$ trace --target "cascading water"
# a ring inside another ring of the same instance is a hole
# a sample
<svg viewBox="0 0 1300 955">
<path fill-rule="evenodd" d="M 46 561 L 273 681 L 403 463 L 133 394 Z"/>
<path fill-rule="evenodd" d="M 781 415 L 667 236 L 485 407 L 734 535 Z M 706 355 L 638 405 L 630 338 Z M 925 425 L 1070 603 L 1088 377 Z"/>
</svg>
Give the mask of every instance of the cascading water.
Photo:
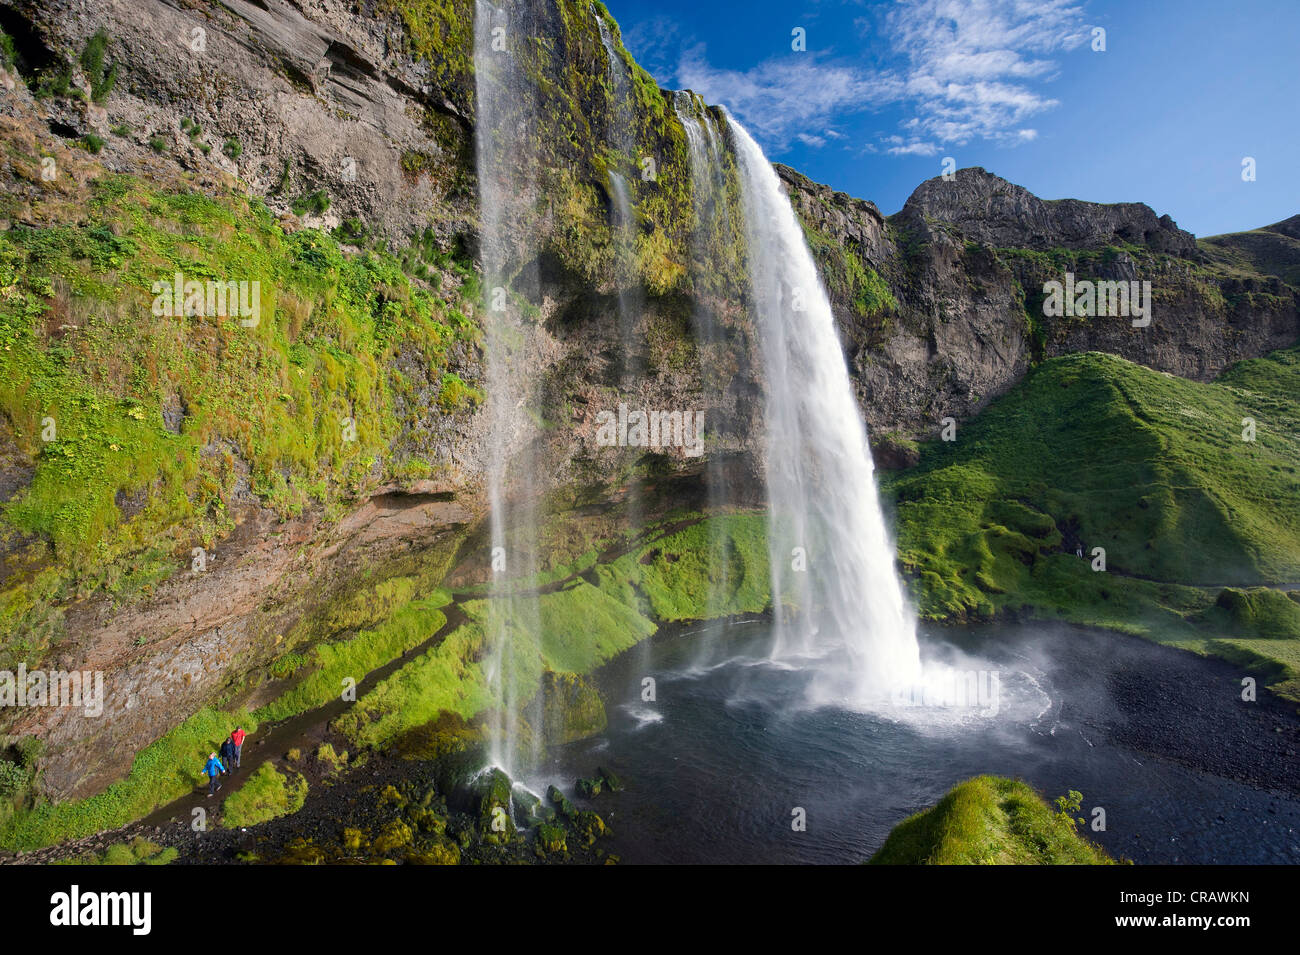
<svg viewBox="0 0 1300 955">
<path fill-rule="evenodd" d="M 618 288 L 619 329 L 621 344 L 620 386 L 624 396 L 630 396 L 638 387 L 645 371 L 636 329 L 638 315 L 644 304 L 637 291 L 639 279 L 635 265 L 637 228 L 629 182 L 621 172 L 611 169 L 609 173 L 610 189 L 614 202 L 613 230 L 617 255 L 616 281 Z M 621 156 L 630 161 L 635 158 L 634 115 L 630 81 L 605 19 L 593 7 L 593 11 L 607 59 L 607 75 L 612 93 L 612 105 L 606 132 L 608 141 L 616 145 Z M 625 521 L 632 534 L 639 530 L 642 520 L 641 489 L 635 475 L 629 484 L 625 510 Z"/>
<path fill-rule="evenodd" d="M 711 374 L 708 363 L 716 360 L 727 346 L 715 316 L 703 303 L 702 289 L 710 266 L 710 253 L 727 232 L 728 214 L 722 152 L 711 122 L 695 95 L 684 90 L 674 95 L 674 110 L 686 133 L 695 219 L 692 247 L 691 276 L 696 289 L 693 319 L 700 362 L 700 381 L 712 381 L 726 376 Z M 715 563 L 709 581 L 707 618 L 715 621 L 727 612 L 725 596 L 729 590 L 729 561 L 725 558 L 726 539 L 716 521 L 710 524 L 710 551 Z M 706 459 L 706 477 L 709 514 L 718 515 L 730 504 L 719 449 L 714 447 Z M 718 409 L 709 409 L 705 420 L 719 421 Z M 706 631 L 713 637 L 716 625 Z"/>
<path fill-rule="evenodd" d="M 479 186 L 481 265 L 483 279 L 486 382 L 489 427 L 487 473 L 492 576 L 485 623 L 488 652 L 485 668 L 492 699 L 489 761 L 513 775 L 519 752 L 515 719 L 521 705 L 520 670 L 529 661 L 516 646 L 518 634 L 535 635 L 541 630 L 536 594 L 526 588 L 536 572 L 536 521 L 530 441 L 511 438 L 525 431 L 530 388 L 521 351 L 527 333 L 510 300 L 511 292 L 528 285 L 528 276 L 512 274 L 511 262 L 527 262 L 533 258 L 511 243 L 527 241 L 516 226 L 527 219 L 526 197 L 532 190 L 529 142 L 537 108 L 535 90 L 509 45 L 512 37 L 528 35 L 517 22 L 515 2 L 496 5 L 477 0 L 475 19 L 476 168 Z"/>
<path fill-rule="evenodd" d="M 813 680 L 812 695 L 817 702 L 873 704 L 922 678 L 914 618 L 905 603 L 874 482 L 873 466 L 864 425 L 855 404 L 830 305 L 794 211 L 772 166 L 742 126 L 730 118 L 745 212 L 751 282 L 766 381 L 767 483 L 770 512 L 769 546 L 778 656 L 828 654 Z"/>
</svg>

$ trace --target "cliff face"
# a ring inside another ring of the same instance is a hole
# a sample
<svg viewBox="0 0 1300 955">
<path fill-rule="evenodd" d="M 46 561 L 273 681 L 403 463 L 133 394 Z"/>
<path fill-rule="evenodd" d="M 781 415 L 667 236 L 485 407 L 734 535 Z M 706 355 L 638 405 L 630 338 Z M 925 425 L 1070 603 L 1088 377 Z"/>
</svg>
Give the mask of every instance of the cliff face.
<svg viewBox="0 0 1300 955">
<path fill-rule="evenodd" d="M 835 301 L 866 420 L 876 434 L 899 430 L 918 437 L 934 435 L 943 417 L 967 418 L 1010 387 L 1035 361 L 1079 351 L 1104 351 L 1173 374 L 1204 382 L 1234 362 L 1291 344 L 1300 334 L 1300 298 L 1286 281 L 1300 256 L 1283 226 L 1201 242 L 1140 202 L 1108 205 L 1071 200 L 1046 201 L 979 168 L 958 170 L 953 180 L 933 179 L 919 186 L 900 212 L 886 220 L 873 205 L 815 184 L 789 169 L 781 171 L 803 220 Z M 1130 316 L 1054 317 L 1043 315 L 1044 283 L 1066 281 L 1066 272 L 1079 280 L 1150 282 L 1153 318 L 1147 327 L 1133 327 Z M 851 276 L 865 267 L 883 279 L 893 297 L 865 308 L 855 299 Z"/>
<path fill-rule="evenodd" d="M 376 595 L 386 577 L 475 585 L 488 573 L 479 539 L 487 442 L 480 312 L 484 293 L 475 270 L 479 212 L 474 157 L 473 2 L 346 3 L 23 2 L 0 6 L 6 92 L 0 98 L 0 132 L 9 148 L 3 201 L 5 369 L 0 490 L 10 510 L 0 537 L 0 576 L 5 596 L 0 665 L 102 669 L 113 692 L 105 719 L 48 709 L 4 713 L 6 734 L 46 740 L 40 787 L 58 797 L 87 795 L 123 775 L 137 750 L 204 706 L 256 699 L 275 659 L 383 621 L 394 608 Z M 517 4 L 519 48 L 537 126 L 518 170 L 524 216 L 505 230 L 520 241 L 508 268 L 530 337 L 512 373 L 532 386 L 539 405 L 518 409 L 509 444 L 533 447 L 543 490 L 596 507 L 622 501 L 629 479 L 684 477 L 672 493 L 691 501 L 703 464 L 675 449 L 601 448 L 596 416 L 619 407 L 704 411 L 711 443 L 729 457 L 740 500 L 752 501 L 760 398 L 735 274 L 693 291 L 691 260 L 695 221 L 684 135 L 671 101 L 619 46 L 617 25 L 605 23 L 629 91 L 621 101 L 610 87 L 598 3 Z M 252 330 L 219 315 L 164 322 L 151 315 L 152 282 L 172 277 L 261 281 L 264 320 Z M 640 228 L 629 253 L 618 249 L 610 184 L 614 170 L 629 182 Z M 619 331 L 619 293 L 638 289 L 632 328 Z M 608 145 L 607 132 L 631 124 L 632 152 Z M 543 569 L 573 557 L 559 546 L 541 556 Z M 700 344 L 694 324 L 705 320 L 723 332 Z M 631 361 L 645 372 L 629 388 L 620 370 Z M 700 367 L 730 385 L 706 389 Z M 57 440 L 42 439 L 45 418 L 57 421 Z M 643 519 L 671 502 L 643 504 Z"/>
<path fill-rule="evenodd" d="M 114 693 L 109 716 L 94 722 L 53 710 L 26 710 L 0 729 L 47 739 L 41 786 L 53 796 L 85 795 L 123 775 L 137 750 L 204 706 L 265 696 L 268 668 L 279 657 L 383 621 L 394 609 L 380 587 L 387 578 L 472 587 L 487 575 L 480 538 L 487 437 L 481 331 L 472 0 L 343 0 L 185 3 L 156 0 L 5 0 L 0 27 L 14 42 L 0 104 L 0 134 L 6 145 L 0 260 L 5 378 L 21 386 L 0 390 L 0 496 L 8 508 L 0 539 L 4 666 L 26 663 L 104 670 Z M 559 0 L 519 6 L 531 149 L 520 155 L 509 276 L 531 334 L 515 368 L 540 398 L 512 424 L 511 447 L 532 447 L 544 489 L 575 511 L 616 505 L 633 479 L 673 488 L 640 516 L 698 497 L 703 463 L 680 452 L 598 447 L 597 414 L 618 408 L 703 409 L 711 454 L 724 459 L 736 502 L 760 502 L 762 384 L 747 309 L 743 232 L 729 156 L 723 155 L 724 211 L 704 229 L 692 198 L 687 137 L 675 110 L 688 107 L 725 142 L 720 115 L 662 92 L 628 56 L 603 6 Z M 1045 357 L 1083 349 L 1107 351 L 1202 381 L 1234 361 L 1292 342 L 1298 334 L 1293 227 L 1199 242 L 1144 206 L 1044 201 L 979 169 L 923 184 L 896 217 L 781 168 L 834 301 L 863 413 L 875 435 L 931 435 L 943 416 L 969 417 Z M 266 321 L 250 332 L 225 318 L 154 321 L 150 282 L 174 272 L 263 281 Z M 1069 271 L 1089 277 L 1151 280 L 1156 311 L 1150 328 L 1134 329 L 1127 318 L 1044 318 L 1041 285 Z M 632 249 L 620 249 L 611 173 L 627 181 L 638 225 Z M 543 571 L 575 558 L 558 530 L 547 539 Z M 619 293 L 635 304 L 630 329 L 618 328 Z M 59 441 L 40 438 L 45 416 L 57 418 Z M 625 94 L 607 81 L 611 66 L 626 73 Z M 207 569 L 191 572 L 191 553 L 204 546 Z M 87 55 L 103 30 L 102 61 Z M 645 371 L 627 385 L 628 362 Z"/>
</svg>

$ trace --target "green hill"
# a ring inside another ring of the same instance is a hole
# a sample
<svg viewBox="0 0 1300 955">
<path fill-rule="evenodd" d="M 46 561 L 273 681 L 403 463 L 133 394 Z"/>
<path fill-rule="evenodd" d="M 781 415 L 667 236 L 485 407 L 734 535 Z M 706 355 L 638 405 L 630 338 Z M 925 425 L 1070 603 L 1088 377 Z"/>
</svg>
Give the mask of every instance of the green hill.
<svg viewBox="0 0 1300 955">
<path fill-rule="evenodd" d="M 1107 865 L 1115 863 L 1104 851 L 1079 835 L 1070 813 L 1055 812 L 1024 782 L 991 776 L 980 776 L 957 785 L 934 806 L 900 822 L 868 863 L 876 865 L 966 865 L 970 864 L 1029 865 Z"/>
<path fill-rule="evenodd" d="M 960 621 L 1014 615 L 1106 626 L 1229 656 L 1241 650 L 1282 685 L 1280 690 L 1300 699 L 1300 627 L 1289 596 L 1257 588 L 1300 581 L 1300 351 L 1294 348 L 1235 365 L 1213 383 L 1199 383 L 1163 374 L 1110 355 L 1085 353 L 1048 360 L 957 432 L 956 441 L 926 444 L 916 467 L 884 478 L 884 491 L 897 508 L 900 561 L 914 581 L 920 612 L 929 620 Z M 1095 547 L 1104 549 L 1105 571 L 1093 570 Z M 1238 600 L 1225 595 L 1229 589 L 1256 596 Z M 1263 630 L 1253 618 L 1265 615 Z"/>
</svg>

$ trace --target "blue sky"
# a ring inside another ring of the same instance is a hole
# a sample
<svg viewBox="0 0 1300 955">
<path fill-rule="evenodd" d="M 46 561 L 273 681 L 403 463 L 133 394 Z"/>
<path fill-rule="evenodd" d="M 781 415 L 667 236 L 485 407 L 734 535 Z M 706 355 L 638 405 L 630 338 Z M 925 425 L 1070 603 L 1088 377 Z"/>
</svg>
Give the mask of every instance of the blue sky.
<svg viewBox="0 0 1300 955">
<path fill-rule="evenodd" d="M 1260 227 L 1300 213 L 1300 0 L 883 0 L 606 0 L 629 49 L 665 88 L 693 88 L 710 102 L 725 104 L 749 129 L 773 160 L 788 163 L 816 180 L 877 203 L 886 215 L 897 211 L 918 183 L 940 173 L 943 157 L 953 157 L 957 167 L 982 166 L 1047 198 L 1072 197 L 1102 202 L 1143 201 L 1200 236 Z M 1256 181 L 1242 181 L 1243 158 L 1255 159 Z M 791 49 L 796 27 L 805 30 L 806 50 Z M 1097 28 L 1105 30 L 1105 52 L 1093 51 Z"/>
</svg>

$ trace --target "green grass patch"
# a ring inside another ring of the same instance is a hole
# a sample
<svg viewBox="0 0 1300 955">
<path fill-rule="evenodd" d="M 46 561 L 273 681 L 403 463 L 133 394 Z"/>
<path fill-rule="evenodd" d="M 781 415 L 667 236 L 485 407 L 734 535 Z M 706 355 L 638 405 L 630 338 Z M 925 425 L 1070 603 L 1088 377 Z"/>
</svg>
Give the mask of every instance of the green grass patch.
<svg viewBox="0 0 1300 955">
<path fill-rule="evenodd" d="M 1112 356 L 1089 353 L 1048 360 L 978 417 L 960 427 L 956 442 L 926 444 L 919 465 L 882 481 L 897 507 L 900 560 L 921 582 L 921 610 L 925 617 L 977 616 L 1045 592 L 1071 578 L 1087 603 L 1097 602 L 1101 590 L 1118 587 L 1117 574 L 1199 586 L 1293 580 L 1300 576 L 1300 438 L 1287 423 L 1300 415 L 1300 352 L 1293 349 L 1234 367 L 1215 383 L 1201 384 L 1159 373 Z M 1092 574 L 1086 561 L 1062 562 L 1056 558 L 1072 554 L 1065 539 L 1081 544 L 1090 560 L 1093 546 L 1105 547 L 1108 573 Z M 1243 418 L 1257 421 L 1256 441 L 1242 441 Z"/>
<path fill-rule="evenodd" d="M 1219 595 L 1223 584 L 1253 585 L 1300 580 L 1300 437 L 1292 424 L 1300 418 L 1300 348 L 1236 364 L 1215 382 L 1203 384 L 1163 374 L 1109 355 L 1085 353 L 1048 360 L 979 416 L 958 426 L 957 441 L 925 443 L 918 466 L 882 476 L 882 488 L 896 510 L 899 558 L 909 576 L 923 618 L 971 622 L 1007 612 L 1115 629 L 1170 642 L 1262 636 L 1300 640 L 1300 619 L 1288 598 L 1272 590 Z M 1105 549 L 1105 572 L 1092 570 L 1094 547 Z M 1245 418 L 1254 421 L 1254 441 L 1243 440 Z"/>
<path fill-rule="evenodd" d="M 228 828 L 252 826 L 296 812 L 304 805 L 308 787 L 305 777 L 297 773 L 287 774 L 280 772 L 271 762 L 262 764 L 235 793 L 225 799 L 222 809 L 222 825 Z"/>
<path fill-rule="evenodd" d="M 108 847 L 101 853 L 88 853 L 75 858 L 64 860 L 57 860 L 52 864 L 59 865 L 127 866 L 138 865 L 167 865 L 176 859 L 178 852 L 175 848 L 164 848 L 138 835 L 130 843 L 119 843 Z"/>
<path fill-rule="evenodd" d="M 1070 814 L 1052 810 L 1032 788 L 1020 781 L 982 775 L 955 786 L 938 804 L 899 823 L 869 862 L 878 865 L 1106 865 L 1115 863 L 1103 850 L 1080 835 Z"/>
<path fill-rule="evenodd" d="M 432 637 L 447 621 L 441 609 L 450 598 L 444 593 L 425 600 L 415 600 L 401 607 L 388 619 L 374 629 L 362 630 L 350 639 L 316 646 L 303 656 L 302 665 L 313 669 L 302 681 L 273 702 L 257 710 L 253 716 L 260 721 L 278 721 L 327 703 L 340 697 L 349 679 L 358 684 L 368 673 Z"/>
</svg>

